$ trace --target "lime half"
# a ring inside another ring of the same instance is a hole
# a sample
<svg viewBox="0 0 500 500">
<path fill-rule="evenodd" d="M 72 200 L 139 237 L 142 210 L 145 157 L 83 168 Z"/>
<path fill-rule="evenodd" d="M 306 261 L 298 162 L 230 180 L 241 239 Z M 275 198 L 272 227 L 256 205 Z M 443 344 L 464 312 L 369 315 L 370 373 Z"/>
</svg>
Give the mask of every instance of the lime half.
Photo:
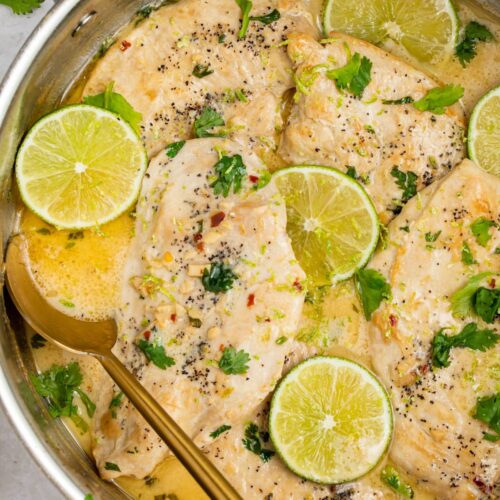
<svg viewBox="0 0 500 500">
<path fill-rule="evenodd" d="M 291 239 L 295 255 L 311 283 L 318 286 L 335 283 L 348 278 L 367 263 L 377 244 L 379 236 L 379 221 L 374 207 L 369 197 L 361 185 L 350 177 L 332 168 L 316 166 L 296 166 L 277 171 L 273 176 L 278 188 L 283 196 L 287 207 L 287 231 Z"/>
<path fill-rule="evenodd" d="M 99 225 L 112 220 L 131 207 L 138 195 L 142 178 L 147 165 L 147 156 L 143 145 L 129 124 L 113 113 L 96 107 L 84 105 L 75 105 L 60 109 L 40 119 L 28 133 L 20 148 L 16 161 L 16 175 L 22 199 L 29 208 L 47 222 L 59 228 L 78 229 Z"/>
<path fill-rule="evenodd" d="M 468 134 L 468 149 L 469 157 L 483 169 L 500 177 L 500 85 L 482 97 L 474 109 L 470 120 Z"/>
<path fill-rule="evenodd" d="M 273 444 L 287 466 L 299 476 L 319 483 L 334 484 L 352 481 L 364 475 L 376 466 L 388 449 L 392 438 L 393 420 L 391 405 L 386 390 L 370 371 L 353 361 L 336 357 L 316 357 L 307 360 L 297 366 L 282 380 L 272 399 L 269 428 Z"/>
<path fill-rule="evenodd" d="M 375 44 L 380 44 L 389 39 L 405 48 L 407 52 L 422 62 L 436 63 L 452 55 L 457 40 L 459 25 L 459 21 L 451 0 L 332 0 L 328 0 L 325 5 L 323 16 L 323 23 L 325 34 L 335 31 L 343 32 L 368 41 Z"/>
</svg>

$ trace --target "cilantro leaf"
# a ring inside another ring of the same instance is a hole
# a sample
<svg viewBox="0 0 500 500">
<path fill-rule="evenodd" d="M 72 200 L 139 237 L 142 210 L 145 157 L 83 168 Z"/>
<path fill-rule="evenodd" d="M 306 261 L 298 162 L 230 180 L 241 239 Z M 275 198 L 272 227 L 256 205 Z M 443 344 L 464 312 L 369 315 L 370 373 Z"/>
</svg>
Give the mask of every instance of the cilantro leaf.
<svg viewBox="0 0 500 500">
<path fill-rule="evenodd" d="M 201 64 L 196 64 L 193 70 L 192 74 L 196 77 L 201 79 L 214 73 L 214 70 L 210 68 L 209 64 L 205 65 Z"/>
<path fill-rule="evenodd" d="M 474 418 L 475 418 L 487 424 L 490 428 L 496 432 L 496 435 L 484 433 L 484 439 L 494 442 L 500 439 L 500 393 L 497 393 L 489 397 L 478 398 L 475 411 Z"/>
<path fill-rule="evenodd" d="M 231 289 L 233 285 L 233 283 L 238 277 L 229 266 L 221 262 L 216 263 L 212 263 L 209 269 L 205 267 L 202 278 L 202 283 L 205 289 L 208 291 L 216 293 L 225 292 Z"/>
<path fill-rule="evenodd" d="M 149 361 L 150 361 L 156 366 L 161 369 L 165 369 L 174 365 L 175 365 L 175 360 L 172 358 L 166 355 L 165 349 L 163 345 L 158 344 L 154 342 L 150 342 L 145 339 L 141 339 L 137 344 L 139 348 L 144 354 Z"/>
<path fill-rule="evenodd" d="M 175 158 L 180 151 L 184 146 L 186 142 L 187 141 L 184 140 L 176 142 L 167 145 L 166 150 L 166 155 L 170 158 Z"/>
<path fill-rule="evenodd" d="M 495 345 L 500 338 L 493 330 L 486 329 L 478 330 L 476 323 L 468 323 L 458 335 L 450 336 L 444 334 L 445 328 L 440 329 L 432 340 L 432 358 L 433 366 L 438 367 L 447 367 L 450 365 L 449 356 L 452 348 L 468 348 L 484 352 L 488 349 Z"/>
<path fill-rule="evenodd" d="M 356 52 L 347 63 L 345 66 L 335 69 L 327 71 L 326 75 L 329 79 L 334 80 L 336 85 L 339 90 L 347 90 L 357 97 L 361 97 L 364 90 L 371 80 L 371 72 L 372 64 L 370 60 Z"/>
<path fill-rule="evenodd" d="M 240 30 L 238 34 L 238 38 L 241 39 L 245 37 L 249 26 L 250 18 L 250 13 L 253 6 L 252 1 L 246 0 L 235 0 L 241 10 L 242 14 L 242 19 L 241 26 Z"/>
<path fill-rule="evenodd" d="M 356 286 L 361 299 L 366 320 L 370 320 L 373 312 L 377 310 L 383 300 L 387 300 L 391 298 L 391 288 L 382 274 L 375 270 L 365 268 L 357 271 L 355 275 Z"/>
<path fill-rule="evenodd" d="M 480 217 L 471 224 L 470 228 L 473 235 L 475 236 L 477 243 L 484 247 L 486 247 L 488 243 L 492 236 L 489 232 L 490 227 L 497 227 L 497 225 L 494 221 L 487 219 L 484 217 Z"/>
<path fill-rule="evenodd" d="M 218 176 L 216 180 L 210 184 L 216 195 L 221 194 L 225 197 L 229 195 L 232 187 L 234 194 L 238 193 L 242 187 L 242 182 L 245 177 L 247 172 L 241 156 L 238 154 L 233 156 L 224 156 L 215 164 L 214 169 Z"/>
<path fill-rule="evenodd" d="M 130 125 L 139 136 L 141 131 L 140 124 L 142 121 L 142 116 L 140 112 L 135 111 L 131 104 L 119 93 L 113 92 L 114 82 L 111 82 L 103 93 L 92 96 L 88 96 L 84 97 L 84 102 L 85 104 L 101 108 L 108 110 L 118 115 Z"/>
<path fill-rule="evenodd" d="M 257 425 L 252 422 L 247 425 L 245 429 L 245 437 L 242 441 L 243 445 L 246 449 L 259 456 L 264 463 L 268 462 L 276 452 L 268 449 L 263 448 L 261 442 L 260 437 L 263 433 L 259 433 L 259 429 Z"/>
<path fill-rule="evenodd" d="M 425 241 L 428 242 L 436 242 L 440 235 L 442 231 L 440 230 L 435 233 L 429 232 L 425 233 Z"/>
<path fill-rule="evenodd" d="M 478 41 L 488 42 L 494 39 L 493 35 L 487 27 L 475 21 L 470 21 L 466 27 L 463 40 L 455 47 L 455 53 L 459 60 L 462 66 L 466 66 L 476 55 L 476 45 Z"/>
<path fill-rule="evenodd" d="M 243 350 L 237 351 L 233 347 L 229 347 L 224 349 L 223 354 L 218 364 L 219 368 L 227 375 L 243 374 L 247 372 L 249 368 L 247 364 L 249 362 L 250 358 L 249 354 Z"/>
<path fill-rule="evenodd" d="M 484 272 L 470 278 L 465 286 L 457 291 L 450 297 L 451 309 L 454 316 L 461 318 L 463 318 L 472 313 L 473 304 L 472 301 L 474 295 L 480 286 L 480 283 L 494 273 L 488 272 Z"/>
<path fill-rule="evenodd" d="M 214 439 L 218 437 L 232 428 L 230 425 L 224 424 L 223 424 L 211 433 L 208 435 L 213 439 Z"/>
<path fill-rule="evenodd" d="M 78 414 L 78 408 L 73 402 L 75 394 L 79 395 L 86 408 L 88 416 L 92 417 L 96 409 L 95 405 L 86 394 L 79 388 L 83 381 L 83 376 L 78 363 L 74 362 L 64 366 L 54 365 L 48 370 L 37 375 L 30 373 L 30 378 L 38 394 L 43 397 L 48 398 L 48 407 L 50 415 L 54 418 L 65 416 L 71 418 L 76 425 L 85 432 L 88 428 L 87 424 Z"/>
<path fill-rule="evenodd" d="M 493 323 L 500 309 L 500 289 L 491 289 L 483 287 L 479 287 L 472 298 L 473 307 L 477 315 L 483 319 L 487 323 Z"/>
<path fill-rule="evenodd" d="M 46 339 L 37 333 L 31 337 L 30 344 L 32 348 L 33 349 L 37 349 L 41 348 L 45 346 L 47 342 Z"/>
<path fill-rule="evenodd" d="M 109 405 L 109 409 L 111 412 L 112 418 L 116 418 L 117 414 L 117 409 L 120 408 L 124 394 L 123 392 L 117 392 L 113 397 Z"/>
<path fill-rule="evenodd" d="M 381 471 L 381 478 L 383 482 L 395 491 L 401 495 L 405 497 L 410 499 L 414 497 L 414 492 L 410 485 L 403 482 L 400 477 L 398 472 L 392 466 L 388 465 Z"/>
<path fill-rule="evenodd" d="M 14 14 L 20 15 L 32 13 L 36 9 L 40 7 L 44 0 L 0 0 L 0 4 L 6 5 L 6 6 L 11 8 Z"/>
<path fill-rule="evenodd" d="M 221 133 L 208 132 L 215 127 L 220 126 L 224 126 L 225 122 L 222 116 L 213 109 L 211 108 L 204 108 L 200 114 L 196 119 L 194 123 L 194 130 L 195 136 L 199 138 L 214 137 L 223 137 L 227 134 Z"/>
<path fill-rule="evenodd" d="M 467 265 L 470 265 L 477 264 L 477 262 L 474 258 L 471 250 L 467 242 L 464 241 L 462 247 L 461 258 L 463 263 Z"/>
<path fill-rule="evenodd" d="M 250 16 L 249 20 L 253 21 L 257 21 L 262 23 L 265 25 L 267 25 L 280 19 L 281 15 L 279 11 L 276 8 L 269 13 L 265 15 L 259 16 Z"/>
<path fill-rule="evenodd" d="M 413 106 L 420 111 L 428 111 L 437 114 L 443 114 L 445 111 L 445 107 L 453 105 L 463 97 L 464 91 L 463 87 L 459 85 L 454 85 L 450 84 L 442 87 L 439 87 L 429 90 L 425 96 L 419 100 L 414 102 Z"/>
<path fill-rule="evenodd" d="M 382 103 L 388 105 L 396 105 L 409 104 L 414 102 L 414 99 L 410 96 L 406 96 L 399 99 L 389 100 L 391 99 L 384 99 L 383 98 Z"/>
<path fill-rule="evenodd" d="M 117 464 L 109 462 L 105 462 L 105 466 L 104 467 L 106 470 L 113 471 L 121 472 L 121 470 L 119 466 Z"/>
<path fill-rule="evenodd" d="M 399 188 L 403 190 L 401 202 L 404 204 L 417 194 L 417 181 L 418 177 L 415 173 L 411 171 L 405 172 L 402 171 L 395 165 L 391 171 L 391 175 L 396 179 L 396 183 Z M 398 206 L 394 210 L 393 208 L 394 213 L 399 213 L 402 207 Z"/>
</svg>

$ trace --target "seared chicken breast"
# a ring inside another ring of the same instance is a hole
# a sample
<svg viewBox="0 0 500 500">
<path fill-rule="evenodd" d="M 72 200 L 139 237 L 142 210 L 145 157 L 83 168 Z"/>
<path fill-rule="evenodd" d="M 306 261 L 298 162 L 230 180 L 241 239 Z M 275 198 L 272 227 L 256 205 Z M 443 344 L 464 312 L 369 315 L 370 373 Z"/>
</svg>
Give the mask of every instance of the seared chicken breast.
<svg viewBox="0 0 500 500">
<path fill-rule="evenodd" d="M 488 325 L 475 315 L 460 318 L 453 314 L 451 296 L 466 285 L 471 276 L 486 272 L 493 273 L 484 280 L 487 287 L 496 287 L 494 275 L 500 273 L 500 257 L 496 251 L 500 243 L 498 226 L 489 228 L 489 242 L 478 242 L 471 230 L 471 224 L 481 217 L 496 223 L 500 222 L 500 180 L 477 167 L 467 159 L 443 179 L 426 189 L 408 204 L 389 227 L 389 247 L 375 257 L 369 267 L 379 270 L 391 285 L 393 297 L 375 313 L 370 326 L 372 343 L 372 361 L 376 371 L 391 392 L 396 418 L 395 437 L 390 456 L 398 466 L 412 475 L 437 498 L 470 499 L 493 493 L 493 488 L 500 478 L 500 447 L 483 438 L 483 432 L 488 432 L 488 427 L 473 416 L 478 397 L 491 396 L 498 388 L 498 363 L 500 359 L 500 344 L 484 351 L 456 347 L 450 351 L 449 367 L 438 368 L 432 364 L 431 344 L 435 335 L 442 329 L 449 335 L 457 334 L 468 324 L 475 322 L 479 329 L 488 328 L 499 334 L 498 322 Z M 472 264 L 464 264 L 462 256 L 465 243 L 475 259 Z"/>
<path fill-rule="evenodd" d="M 417 101 L 438 84 L 424 74 L 390 54 L 364 41 L 339 33 L 333 33 L 322 44 L 306 34 L 293 34 L 289 36 L 288 53 L 294 63 L 297 86 L 295 101 L 283 135 L 279 151 L 282 157 L 291 164 L 316 164 L 335 167 L 342 171 L 348 171 L 349 166 L 371 196 L 382 222 L 386 223 L 398 212 L 406 198 L 393 173 L 395 167 L 404 174 L 414 174 L 417 191 L 441 177 L 464 158 L 464 115 L 459 105 L 450 106 L 442 115 L 419 111 L 411 104 L 389 104 L 384 102 L 410 97 Z M 326 76 L 326 70 L 343 67 L 355 52 L 368 58 L 372 64 L 370 81 L 359 98 L 346 91 L 338 89 L 335 82 Z"/>
</svg>

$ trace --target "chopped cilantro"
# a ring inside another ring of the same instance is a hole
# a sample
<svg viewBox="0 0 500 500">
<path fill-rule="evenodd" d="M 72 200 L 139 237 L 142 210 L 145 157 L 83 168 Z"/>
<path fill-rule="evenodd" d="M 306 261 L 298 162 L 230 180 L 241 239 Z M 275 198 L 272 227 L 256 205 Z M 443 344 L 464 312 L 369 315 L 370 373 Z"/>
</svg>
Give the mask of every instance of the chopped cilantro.
<svg viewBox="0 0 500 500">
<path fill-rule="evenodd" d="M 480 217 L 473 222 L 470 227 L 472 234 L 475 236 L 477 243 L 484 247 L 486 247 L 488 243 L 492 236 L 489 232 L 490 227 L 498 227 L 495 222 L 484 217 Z"/>
<path fill-rule="evenodd" d="M 120 408 L 124 394 L 123 392 L 117 392 L 113 397 L 109 405 L 109 409 L 111 412 L 112 418 L 116 418 L 117 414 L 116 412 L 118 408 Z"/>
<path fill-rule="evenodd" d="M 208 435 L 213 439 L 217 438 L 218 437 L 232 428 L 230 425 L 224 424 L 223 424 L 215 430 Z"/>
<path fill-rule="evenodd" d="M 405 232 L 410 233 L 410 229 L 408 225 L 404 226 L 403 226 L 399 228 L 400 230 Z"/>
<path fill-rule="evenodd" d="M 195 318 L 190 316 L 188 316 L 189 324 L 195 328 L 201 328 L 202 324 L 202 322 L 199 318 Z"/>
<path fill-rule="evenodd" d="M 483 287 L 479 287 L 472 297 L 472 302 L 475 313 L 487 323 L 493 323 L 500 309 L 500 289 L 492 289 Z"/>
<path fill-rule="evenodd" d="M 105 466 L 104 467 L 106 470 L 113 471 L 121 472 L 120 468 L 117 464 L 110 462 L 105 462 Z"/>
<path fill-rule="evenodd" d="M 387 300 L 391 298 L 391 288 L 382 274 L 375 270 L 365 268 L 357 271 L 355 275 L 355 280 L 358 292 L 360 296 L 366 319 L 370 320 L 373 312 L 377 310 L 383 300 Z"/>
<path fill-rule="evenodd" d="M 284 336 L 280 336 L 275 342 L 277 345 L 281 345 L 287 342 L 288 341 L 288 337 Z"/>
<path fill-rule="evenodd" d="M 346 175 L 356 180 L 359 178 L 356 170 L 354 166 L 347 165 L 346 167 L 347 167 Z"/>
<path fill-rule="evenodd" d="M 213 188 L 216 195 L 221 194 L 225 197 L 229 196 L 232 186 L 233 193 L 238 193 L 241 189 L 243 180 L 246 176 L 246 167 L 240 155 L 238 154 L 232 156 L 222 156 L 218 162 L 214 165 L 214 169 L 218 177 L 210 186 Z"/>
<path fill-rule="evenodd" d="M 474 418 L 475 418 L 487 424 L 496 434 L 484 433 L 484 439 L 493 442 L 500 440 L 500 393 L 497 393 L 489 397 L 478 398 L 475 410 Z"/>
<path fill-rule="evenodd" d="M 272 174 L 268 170 L 264 170 L 260 172 L 260 174 L 258 180 L 254 185 L 252 189 L 256 191 L 261 189 L 268 185 L 272 178 Z"/>
<path fill-rule="evenodd" d="M 247 364 L 249 362 L 250 358 L 249 354 L 243 350 L 237 351 L 233 347 L 229 347 L 224 349 L 223 354 L 218 364 L 219 368 L 227 375 L 243 374 L 247 372 L 249 368 Z"/>
<path fill-rule="evenodd" d="M 47 342 L 46 339 L 37 333 L 36 332 L 31 338 L 30 344 L 33 349 L 37 349 L 41 348 L 45 346 Z"/>
<path fill-rule="evenodd" d="M 146 6 L 140 9 L 136 12 L 136 19 L 135 26 L 138 26 L 141 22 L 150 17 L 151 13 L 155 10 L 152 5 L 146 5 Z"/>
<path fill-rule="evenodd" d="M 51 233 L 50 229 L 46 228 L 47 227 L 43 227 L 38 229 L 35 231 L 39 234 L 46 235 L 50 235 Z"/>
<path fill-rule="evenodd" d="M 93 495 L 89 493 L 84 496 L 84 500 L 94 500 Z"/>
<path fill-rule="evenodd" d="M 473 312 L 473 298 L 475 294 L 480 287 L 481 282 L 493 274 L 490 272 L 484 272 L 469 278 L 467 284 L 452 295 L 450 299 L 451 308 L 453 315 L 460 318 L 464 318 Z"/>
<path fill-rule="evenodd" d="M 281 15 L 279 11 L 276 8 L 269 13 L 265 15 L 259 16 L 250 16 L 249 20 L 253 21 L 257 21 L 262 23 L 265 25 L 267 25 L 280 19 Z"/>
<path fill-rule="evenodd" d="M 239 277 L 232 271 L 231 267 L 221 262 L 216 263 L 212 263 L 209 269 L 205 267 L 202 278 L 203 287 L 208 291 L 216 293 L 225 292 L 229 290 L 233 287 L 233 282 Z"/>
<path fill-rule="evenodd" d="M 225 42 L 226 36 L 225 34 L 220 34 L 218 37 L 218 43 L 223 44 Z"/>
<path fill-rule="evenodd" d="M 261 438 L 264 438 L 264 433 L 260 432 L 258 426 L 252 422 L 247 425 L 245 429 L 245 437 L 242 441 L 243 445 L 246 449 L 259 456 L 264 463 L 268 462 L 276 452 L 262 447 Z"/>
<path fill-rule="evenodd" d="M 214 70 L 210 68 L 209 64 L 205 65 L 201 64 L 196 64 L 193 70 L 192 74 L 196 77 L 201 79 L 214 73 Z"/>
<path fill-rule="evenodd" d="M 72 301 L 65 299 L 61 299 L 60 298 L 59 303 L 65 307 L 70 308 L 74 308 L 75 306 L 75 305 Z"/>
<path fill-rule="evenodd" d="M 0 0 L 0 4 L 6 5 L 6 6 L 11 8 L 14 14 L 20 15 L 32 13 L 36 9 L 40 7 L 44 0 Z"/>
<path fill-rule="evenodd" d="M 418 177 L 415 173 L 411 171 L 405 172 L 402 171 L 395 165 L 391 171 L 391 175 L 396 179 L 396 183 L 399 188 L 403 190 L 401 203 L 405 203 L 414 196 L 416 195 L 417 191 L 417 181 Z M 398 208 L 394 209 L 395 213 L 399 213 L 401 211 L 401 207 L 396 207 Z"/>
<path fill-rule="evenodd" d="M 414 492 L 410 485 L 406 484 L 401 480 L 398 472 L 391 466 L 387 465 L 381 472 L 381 478 L 383 482 L 399 494 L 405 497 L 410 499 L 414 497 Z"/>
<path fill-rule="evenodd" d="M 167 145 L 166 150 L 166 155 L 170 158 L 175 158 L 180 151 L 184 146 L 186 142 L 187 141 L 184 140 L 176 142 Z"/>
<path fill-rule="evenodd" d="M 372 64 L 370 60 L 356 52 L 350 59 L 345 66 L 335 69 L 327 71 L 326 75 L 329 79 L 334 80 L 336 85 L 339 90 L 347 90 L 357 97 L 361 97 L 364 90 L 371 80 L 371 72 Z"/>
<path fill-rule="evenodd" d="M 440 230 L 435 233 L 429 232 L 428 231 L 425 235 L 425 241 L 428 242 L 436 242 L 440 235 L 442 231 Z"/>
<path fill-rule="evenodd" d="M 470 265 L 477 264 L 477 262 L 474 258 L 471 250 L 467 242 L 464 241 L 462 246 L 461 257 L 463 263 L 467 265 Z"/>
<path fill-rule="evenodd" d="M 396 105 L 409 104 L 414 102 L 414 99 L 410 96 L 406 96 L 401 98 L 392 100 L 390 99 L 384 99 L 383 98 L 382 103 L 388 105 Z"/>
<path fill-rule="evenodd" d="M 199 116 L 196 119 L 194 123 L 194 133 L 197 138 L 216 137 L 224 137 L 226 134 L 222 132 L 218 133 L 210 132 L 213 128 L 220 126 L 224 126 L 225 122 L 222 116 L 212 108 L 207 107 L 203 109 Z"/>
<path fill-rule="evenodd" d="M 141 113 L 135 111 L 131 104 L 120 94 L 113 91 L 114 82 L 111 82 L 103 93 L 92 96 L 86 96 L 84 99 L 84 103 L 88 105 L 94 106 L 108 110 L 118 115 L 130 125 L 139 136 L 141 131 L 140 126 L 142 119 Z"/>
<path fill-rule="evenodd" d="M 48 398 L 48 409 L 50 414 L 53 418 L 62 417 L 68 417 L 84 432 L 88 430 L 88 425 L 78 414 L 78 408 L 73 402 L 74 395 L 78 394 L 86 408 L 87 413 L 90 418 L 94 415 L 96 407 L 85 392 L 82 391 L 80 387 L 83 381 L 83 376 L 78 363 L 74 362 L 64 366 L 54 365 L 48 370 L 36 375 L 30 373 L 30 378 L 38 394 L 43 397 Z"/>
<path fill-rule="evenodd" d="M 455 53 L 461 64 L 464 68 L 476 55 L 476 45 L 478 41 L 486 42 L 494 39 L 493 35 L 487 27 L 475 21 L 470 21 L 465 29 L 463 40 L 456 46 Z"/>
<path fill-rule="evenodd" d="M 242 14 L 241 28 L 238 34 L 238 38 L 241 39 L 245 37 L 248 30 L 250 19 L 250 13 L 253 6 L 252 1 L 246 0 L 235 0 L 241 10 Z"/>
<path fill-rule="evenodd" d="M 449 356 L 452 348 L 468 348 L 484 352 L 488 349 L 495 345 L 500 338 L 493 330 L 488 329 L 478 330 L 476 323 L 468 323 L 459 334 L 452 336 L 447 336 L 444 332 L 447 328 L 440 329 L 432 340 L 432 358 L 433 366 L 440 368 L 450 366 Z"/>
<path fill-rule="evenodd" d="M 459 85 L 454 85 L 450 84 L 442 87 L 439 87 L 429 90 L 425 96 L 419 100 L 414 102 L 413 106 L 420 111 L 428 111 L 437 114 L 443 114 L 445 111 L 445 107 L 453 105 L 456 102 L 463 97 L 464 91 L 463 87 Z"/>
<path fill-rule="evenodd" d="M 164 346 L 159 344 L 155 342 L 150 342 L 145 339 L 141 339 L 137 344 L 139 348 L 144 354 L 149 361 L 150 361 L 156 366 L 161 369 L 165 369 L 174 365 L 175 365 L 175 360 L 167 355 L 166 354 Z"/>
</svg>

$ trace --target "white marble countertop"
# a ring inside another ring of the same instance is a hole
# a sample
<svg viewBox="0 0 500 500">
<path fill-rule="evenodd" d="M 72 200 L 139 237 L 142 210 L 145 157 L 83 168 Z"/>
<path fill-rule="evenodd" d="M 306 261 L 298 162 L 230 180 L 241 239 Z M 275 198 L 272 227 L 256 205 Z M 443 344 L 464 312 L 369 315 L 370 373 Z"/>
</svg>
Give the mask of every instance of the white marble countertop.
<svg viewBox="0 0 500 500">
<path fill-rule="evenodd" d="M 0 500 L 63 500 L 63 496 L 44 475 L 25 449 L 0 407 Z M 30 33 L 53 4 L 52 0 L 45 0 L 41 8 L 37 10 L 32 14 L 25 16 L 16 16 L 6 7 L 0 4 L 0 80 L 2 79 L 13 59 Z"/>
</svg>

